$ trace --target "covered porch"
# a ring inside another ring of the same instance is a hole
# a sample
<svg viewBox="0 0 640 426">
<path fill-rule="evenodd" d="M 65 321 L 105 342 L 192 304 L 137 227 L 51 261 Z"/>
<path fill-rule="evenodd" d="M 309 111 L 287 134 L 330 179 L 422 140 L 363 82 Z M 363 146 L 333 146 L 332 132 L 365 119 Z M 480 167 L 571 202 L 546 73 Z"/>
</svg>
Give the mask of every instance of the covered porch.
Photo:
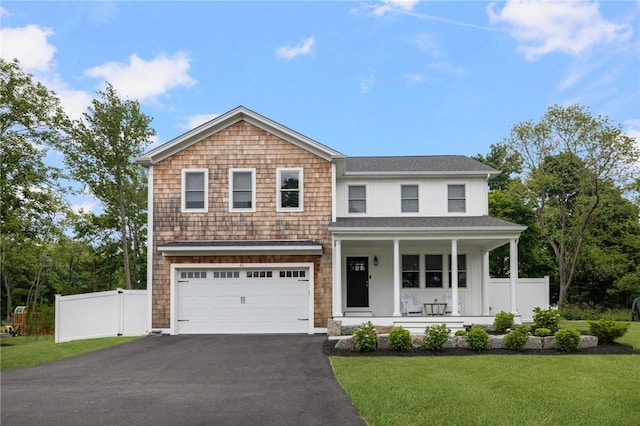
<svg viewBox="0 0 640 426">
<path fill-rule="evenodd" d="M 368 320 L 377 325 L 402 325 L 406 328 L 423 327 L 431 323 L 450 323 L 453 330 L 471 324 L 492 324 L 495 313 L 489 274 L 489 251 L 509 243 L 510 251 L 510 280 L 507 310 L 519 316 L 517 286 L 518 268 L 517 253 L 518 237 L 525 227 L 486 216 L 478 217 L 416 218 L 341 218 L 330 225 L 333 236 L 333 320 L 341 320 L 343 325 L 358 325 Z M 408 309 L 409 302 L 414 309 Z"/>
</svg>

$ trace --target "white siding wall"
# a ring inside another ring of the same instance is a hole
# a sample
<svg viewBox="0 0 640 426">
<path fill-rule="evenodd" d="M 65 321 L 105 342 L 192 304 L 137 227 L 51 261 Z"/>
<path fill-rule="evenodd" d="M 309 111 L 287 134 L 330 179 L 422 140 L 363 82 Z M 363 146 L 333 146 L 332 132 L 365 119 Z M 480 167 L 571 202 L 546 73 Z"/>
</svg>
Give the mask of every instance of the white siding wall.
<svg viewBox="0 0 640 426">
<path fill-rule="evenodd" d="M 487 188 L 485 179 L 453 179 L 449 180 L 441 179 L 424 180 L 396 179 L 366 179 L 361 180 L 344 180 L 338 181 L 336 190 L 337 202 L 337 217 L 356 216 L 383 217 L 404 216 L 442 216 L 453 215 L 480 216 L 488 214 L 487 207 Z M 349 214 L 348 209 L 348 192 L 346 188 L 350 185 L 365 185 L 367 189 L 367 214 Z M 447 184 L 464 184 L 466 188 L 466 213 L 448 213 L 447 208 Z M 401 185 L 413 185 L 419 185 L 419 213 L 401 213 Z"/>
</svg>

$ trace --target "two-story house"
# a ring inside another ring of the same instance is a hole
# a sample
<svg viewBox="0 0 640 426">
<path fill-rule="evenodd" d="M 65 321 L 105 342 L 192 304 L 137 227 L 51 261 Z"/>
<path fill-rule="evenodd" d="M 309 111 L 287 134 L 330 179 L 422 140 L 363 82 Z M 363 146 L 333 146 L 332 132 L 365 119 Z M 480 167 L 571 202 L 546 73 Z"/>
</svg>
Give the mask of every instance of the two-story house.
<svg viewBox="0 0 640 426">
<path fill-rule="evenodd" d="M 448 316 L 465 318 L 474 323 L 492 323 L 487 256 L 492 249 L 509 243 L 511 255 L 510 311 L 517 312 L 517 240 L 525 227 L 488 216 L 487 180 L 499 172 L 465 156 L 350 157 L 243 107 L 238 107 L 142 155 L 137 161 L 148 168 L 149 205 L 148 278 L 151 330 L 174 334 L 221 333 L 324 333 L 330 318 L 357 325 L 367 318 L 381 325 L 399 323 L 407 312 L 402 298 L 409 294 L 414 304 L 446 303 Z"/>
</svg>

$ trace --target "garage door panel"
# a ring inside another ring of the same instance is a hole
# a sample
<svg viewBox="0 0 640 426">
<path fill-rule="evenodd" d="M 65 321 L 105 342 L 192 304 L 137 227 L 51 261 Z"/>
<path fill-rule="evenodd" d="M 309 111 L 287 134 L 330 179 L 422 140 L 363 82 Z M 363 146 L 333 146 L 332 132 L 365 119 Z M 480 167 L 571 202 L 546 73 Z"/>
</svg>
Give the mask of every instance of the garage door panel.
<svg viewBox="0 0 640 426">
<path fill-rule="evenodd" d="M 255 272 L 244 270 L 219 272 L 215 274 L 210 270 L 205 273 L 193 273 L 206 279 L 178 280 L 177 293 L 177 333 L 182 334 L 219 334 L 242 333 L 306 333 L 309 329 L 309 280 L 293 277 L 281 277 L 278 271 L 265 272 L 260 276 Z M 177 271 L 179 277 L 182 271 Z"/>
</svg>

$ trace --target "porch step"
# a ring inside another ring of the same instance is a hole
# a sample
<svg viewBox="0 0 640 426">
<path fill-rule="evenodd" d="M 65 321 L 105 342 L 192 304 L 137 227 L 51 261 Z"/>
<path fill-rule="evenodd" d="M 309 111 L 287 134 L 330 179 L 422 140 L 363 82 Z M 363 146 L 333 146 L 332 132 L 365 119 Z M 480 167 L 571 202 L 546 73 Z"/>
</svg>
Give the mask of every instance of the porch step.
<svg viewBox="0 0 640 426">
<path fill-rule="evenodd" d="M 394 326 L 401 326 L 409 331 L 413 334 L 424 334 L 426 327 L 434 325 L 445 324 L 450 329 L 452 334 L 459 330 L 465 330 L 465 325 L 463 320 L 457 320 L 449 319 L 452 317 L 437 317 L 439 320 L 433 320 L 431 316 L 429 321 L 421 320 L 416 320 L 412 321 L 400 320 L 393 322 Z"/>
</svg>

